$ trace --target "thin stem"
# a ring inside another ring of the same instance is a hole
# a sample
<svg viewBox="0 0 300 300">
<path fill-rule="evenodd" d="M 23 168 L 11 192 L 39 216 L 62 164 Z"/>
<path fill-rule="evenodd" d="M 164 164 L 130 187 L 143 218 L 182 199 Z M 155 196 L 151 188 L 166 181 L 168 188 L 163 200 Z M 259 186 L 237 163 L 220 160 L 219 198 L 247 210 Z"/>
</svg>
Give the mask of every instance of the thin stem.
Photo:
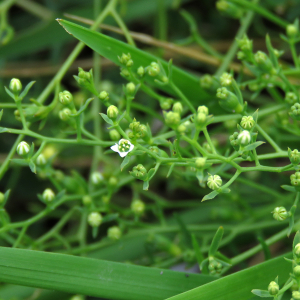
<svg viewBox="0 0 300 300">
<path fill-rule="evenodd" d="M 256 123 L 256 128 L 257 128 L 259 133 L 269 142 L 276 152 L 282 152 L 281 148 L 277 145 L 277 144 L 263 129 L 257 124 Z"/>
<path fill-rule="evenodd" d="M 204 127 L 203 130 L 203 132 L 207 141 L 209 145 L 212 150 L 213 153 L 216 154 L 216 150 L 212 142 L 207 130 L 207 127 Z"/>
</svg>

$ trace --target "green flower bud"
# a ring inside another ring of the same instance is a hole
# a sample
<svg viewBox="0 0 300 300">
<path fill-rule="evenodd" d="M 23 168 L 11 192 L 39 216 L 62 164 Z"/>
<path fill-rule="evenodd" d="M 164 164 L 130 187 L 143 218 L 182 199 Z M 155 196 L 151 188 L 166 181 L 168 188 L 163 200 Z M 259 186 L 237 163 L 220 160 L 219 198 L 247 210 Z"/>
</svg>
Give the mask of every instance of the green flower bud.
<svg viewBox="0 0 300 300">
<path fill-rule="evenodd" d="M 29 152 L 30 151 L 30 147 L 28 143 L 24 141 L 23 141 L 19 143 L 17 147 L 17 151 L 18 155 L 22 156 L 26 156 Z"/>
<path fill-rule="evenodd" d="M 242 39 L 237 39 L 238 44 L 239 48 L 245 52 L 252 52 L 253 45 L 253 41 L 248 39 L 247 35 L 245 34 Z"/>
<path fill-rule="evenodd" d="M 262 71 L 264 71 L 268 72 L 272 70 L 273 66 L 271 61 L 267 55 L 267 54 L 261 51 L 257 51 L 255 55 L 254 54 L 254 59 L 255 61 Z"/>
<path fill-rule="evenodd" d="M 289 37 L 294 37 L 298 34 L 298 30 L 297 26 L 294 25 L 294 24 L 290 24 L 286 26 L 286 32 Z"/>
<path fill-rule="evenodd" d="M 36 160 L 36 164 L 40 166 L 42 166 L 46 165 L 47 162 L 45 156 L 42 154 L 40 154 L 37 158 Z"/>
<path fill-rule="evenodd" d="M 294 250 L 295 251 L 293 251 L 296 257 L 300 258 L 300 243 L 299 243 L 295 245 Z"/>
<path fill-rule="evenodd" d="M 126 93 L 129 95 L 134 95 L 135 93 L 136 87 L 134 83 L 131 82 L 127 84 L 126 87 Z"/>
<path fill-rule="evenodd" d="M 130 53 L 126 54 L 122 53 L 122 56 L 117 58 L 119 59 L 119 60 L 121 64 L 125 65 L 125 67 L 128 63 L 131 64 L 130 60 L 131 61 L 132 61 L 131 59 L 131 55 Z"/>
<path fill-rule="evenodd" d="M 73 98 L 72 94 L 68 91 L 65 90 L 65 91 L 59 93 L 59 100 L 62 104 L 66 105 L 70 104 L 73 100 Z"/>
<path fill-rule="evenodd" d="M 296 277 L 300 277 L 300 265 L 297 265 L 297 266 L 293 268 L 293 272 Z"/>
<path fill-rule="evenodd" d="M 151 65 L 147 67 L 147 71 L 149 75 L 153 77 L 157 76 L 160 72 L 160 68 L 158 64 L 159 63 L 153 62 L 150 64 Z"/>
<path fill-rule="evenodd" d="M 148 175 L 147 172 L 146 168 L 141 164 L 138 165 L 134 167 L 133 168 L 131 172 L 129 172 L 133 177 L 141 180 L 147 180 Z"/>
<path fill-rule="evenodd" d="M 121 70 L 120 75 L 124 77 L 125 78 L 130 78 L 130 76 L 131 76 L 129 71 L 127 70 L 129 69 L 123 68 L 119 69 Z"/>
<path fill-rule="evenodd" d="M 71 300 L 84 300 L 84 297 L 80 295 L 76 295 L 72 296 L 73 297 L 69 299 Z"/>
<path fill-rule="evenodd" d="M 300 162 L 300 154 L 298 150 L 296 149 L 295 149 L 292 151 L 289 147 L 288 149 L 288 154 L 290 161 L 293 165 L 298 165 Z"/>
<path fill-rule="evenodd" d="M 82 201 L 83 205 L 87 206 L 91 205 L 92 201 L 92 197 L 88 195 L 84 195 L 86 196 L 83 196 Z"/>
<path fill-rule="evenodd" d="M 109 131 L 109 133 L 111 140 L 116 141 L 118 141 L 121 137 L 121 136 L 117 130 L 115 129 L 113 129 Z"/>
<path fill-rule="evenodd" d="M 249 130 L 253 128 L 255 124 L 255 122 L 252 116 L 243 116 L 240 124 L 245 130 Z"/>
<path fill-rule="evenodd" d="M 207 115 L 204 113 L 197 113 L 196 118 L 196 123 L 201 126 L 202 126 L 206 123 Z"/>
<path fill-rule="evenodd" d="M 296 94 L 293 92 L 287 92 L 285 96 L 285 100 L 288 104 L 292 105 L 298 102 L 298 98 Z"/>
<path fill-rule="evenodd" d="M 249 144 L 251 140 L 251 135 L 249 131 L 245 130 L 243 130 L 243 131 L 239 133 L 238 137 L 238 141 L 240 145 L 245 146 Z"/>
<path fill-rule="evenodd" d="M 226 87 L 222 87 L 217 89 L 217 93 L 216 96 L 220 99 L 219 103 L 221 107 L 230 112 L 236 112 L 238 113 L 242 111 L 243 109 L 243 107 L 239 102 L 235 94 L 229 91 Z"/>
<path fill-rule="evenodd" d="M 84 80 L 85 81 L 90 81 L 92 80 L 92 76 L 90 72 L 87 72 L 82 69 L 83 68 L 78 68 L 78 76 L 79 78 Z"/>
<path fill-rule="evenodd" d="M 108 196 L 102 196 L 102 200 L 104 204 L 108 204 L 110 201 L 110 197 Z"/>
<path fill-rule="evenodd" d="M 21 92 L 22 88 L 22 85 L 20 80 L 16 78 L 12 78 L 14 79 L 11 79 L 9 86 L 10 90 L 16 95 L 17 95 Z"/>
<path fill-rule="evenodd" d="M 145 209 L 145 205 L 142 201 L 137 199 L 137 200 L 132 201 L 131 205 L 131 209 L 135 215 L 142 215 Z"/>
<path fill-rule="evenodd" d="M 137 71 L 137 74 L 141 77 L 143 77 L 145 73 L 145 71 L 144 67 L 140 66 Z"/>
<path fill-rule="evenodd" d="M 298 120 L 300 120 L 300 103 L 295 103 L 291 108 L 291 112 L 289 113 L 292 118 Z"/>
<path fill-rule="evenodd" d="M 279 286 L 275 281 L 271 281 L 268 287 L 268 291 L 270 294 L 274 296 L 275 295 L 279 292 Z"/>
<path fill-rule="evenodd" d="M 160 101 L 160 107 L 164 110 L 169 110 L 171 107 L 173 100 L 169 98 L 164 98 L 164 99 Z"/>
<path fill-rule="evenodd" d="M 173 105 L 173 106 L 172 110 L 177 113 L 181 115 L 182 111 L 183 111 L 183 107 L 181 103 L 179 102 L 175 102 Z"/>
<path fill-rule="evenodd" d="M 103 219 L 101 214 L 97 212 L 93 212 L 88 215 L 88 224 L 92 227 L 99 227 L 102 222 L 102 218 Z"/>
<path fill-rule="evenodd" d="M 169 112 L 164 114 L 166 124 L 170 126 L 175 126 L 179 124 L 181 119 L 180 116 L 180 114 L 176 112 L 171 112 L 171 111 Z"/>
<path fill-rule="evenodd" d="M 231 85 L 233 80 L 233 76 L 229 73 L 225 72 L 221 75 L 220 80 L 221 85 L 227 87 L 225 86 L 229 86 Z"/>
<path fill-rule="evenodd" d="M 200 157 L 196 159 L 195 164 L 198 169 L 202 169 L 205 165 L 206 161 L 207 158 L 205 157 Z"/>
<path fill-rule="evenodd" d="M 3 203 L 5 199 L 5 195 L 1 192 L 0 193 L 0 204 L 2 204 Z"/>
<path fill-rule="evenodd" d="M 298 291 L 293 291 L 292 294 L 293 299 L 296 300 L 300 300 L 300 292 Z"/>
<path fill-rule="evenodd" d="M 48 188 L 46 189 L 45 189 L 42 195 L 42 198 L 47 202 L 52 202 L 55 197 L 55 193 L 51 190 L 53 189 Z"/>
<path fill-rule="evenodd" d="M 184 133 L 187 129 L 185 125 L 184 124 L 180 124 L 177 128 L 177 131 L 180 133 Z"/>
<path fill-rule="evenodd" d="M 200 84 L 201 88 L 205 89 L 206 90 L 211 92 L 215 92 L 216 89 L 220 86 L 218 80 L 216 79 L 212 76 L 208 74 L 204 74 L 200 79 Z"/>
<path fill-rule="evenodd" d="M 220 274 L 220 273 L 222 270 L 222 264 L 218 262 L 215 260 L 211 260 L 208 266 L 209 272 L 212 275 Z"/>
<path fill-rule="evenodd" d="M 204 113 L 206 115 L 210 114 L 209 113 L 209 111 L 207 107 L 203 105 L 204 106 L 199 106 L 197 110 L 198 113 Z"/>
<path fill-rule="evenodd" d="M 112 105 L 110 105 L 107 109 L 107 114 L 108 118 L 113 119 L 111 120 L 115 120 L 117 117 L 119 113 L 118 108 L 116 106 Z"/>
<path fill-rule="evenodd" d="M 108 229 L 107 234 L 108 238 L 114 240 L 118 240 L 120 239 L 122 234 L 121 229 L 117 226 L 113 226 Z"/>
<path fill-rule="evenodd" d="M 278 221 L 283 221 L 288 217 L 288 213 L 285 207 L 277 207 L 273 210 L 272 214 L 273 212 L 273 218 Z"/>
<path fill-rule="evenodd" d="M 117 186 L 118 182 L 118 179 L 116 177 L 112 176 L 111 176 L 108 181 L 108 184 L 113 187 L 116 186 Z"/>
<path fill-rule="evenodd" d="M 182 253 L 182 252 L 181 248 L 177 245 L 172 243 L 169 247 L 168 250 L 169 254 L 175 257 L 177 257 L 181 255 Z"/>
<path fill-rule="evenodd" d="M 71 110 L 69 108 L 65 108 L 59 112 L 59 117 L 62 121 L 66 121 L 70 119 L 70 115 L 72 114 Z"/>
<path fill-rule="evenodd" d="M 242 60 L 246 58 L 246 56 L 244 52 L 242 51 L 238 51 L 237 54 L 237 58 L 240 60 Z"/>
<path fill-rule="evenodd" d="M 239 8 L 239 7 L 232 3 L 224 0 L 220 0 L 216 2 L 216 8 L 222 13 L 230 17 L 237 19 L 241 18 L 243 14 L 243 10 Z"/>
<path fill-rule="evenodd" d="M 102 182 L 103 182 L 104 179 L 101 173 L 99 172 L 93 172 L 91 175 L 91 181 L 94 185 L 98 185 Z"/>
<path fill-rule="evenodd" d="M 105 91 L 101 91 L 99 95 L 99 99 L 102 101 L 107 101 L 109 98 L 109 94 Z"/>
<path fill-rule="evenodd" d="M 207 185 L 210 189 L 215 190 L 221 187 L 222 184 L 222 180 L 220 176 L 218 175 L 211 175 L 208 177 L 207 184 Z"/>
</svg>

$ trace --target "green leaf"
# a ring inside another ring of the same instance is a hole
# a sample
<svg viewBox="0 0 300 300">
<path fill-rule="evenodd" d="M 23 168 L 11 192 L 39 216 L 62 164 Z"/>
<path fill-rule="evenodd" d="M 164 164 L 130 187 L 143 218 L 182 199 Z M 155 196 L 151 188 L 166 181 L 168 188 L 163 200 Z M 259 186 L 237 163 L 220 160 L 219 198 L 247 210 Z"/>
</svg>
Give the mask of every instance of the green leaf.
<svg viewBox="0 0 300 300">
<path fill-rule="evenodd" d="M 243 148 L 243 151 L 249 151 L 253 150 L 259 146 L 265 143 L 266 142 L 259 141 L 251 144 L 250 144 Z"/>
<path fill-rule="evenodd" d="M 223 236 L 224 230 L 222 226 L 220 226 L 217 231 L 210 246 L 209 251 L 209 256 L 211 256 L 213 257 L 216 253 L 218 249 L 218 248 Z"/>
<path fill-rule="evenodd" d="M 165 61 L 153 55 L 127 44 L 97 32 L 87 29 L 74 23 L 59 19 L 59 23 L 63 26 L 68 33 L 73 35 L 76 38 L 84 43 L 99 54 L 112 61 L 117 65 L 122 66 L 117 56 L 121 57 L 122 53 L 130 53 L 134 64 L 133 69 L 137 69 L 140 65 L 145 67 L 156 61 L 160 62 L 166 71 L 168 68 L 168 63 Z M 208 99 L 209 95 L 199 86 L 198 78 L 172 65 L 172 80 L 177 87 L 194 103 L 198 103 L 200 99 Z M 174 95 L 174 91 L 169 87 L 165 85 L 162 86 L 156 83 L 152 77 L 146 75 L 145 80 L 160 89 Z"/>
<path fill-rule="evenodd" d="M 15 102 L 15 97 L 13 93 L 5 86 L 4 87 L 6 92 Z"/>
<path fill-rule="evenodd" d="M 258 237 L 258 239 L 261 245 L 265 256 L 265 260 L 269 260 L 271 257 L 270 249 L 269 248 L 265 241 L 262 237 Z"/>
<path fill-rule="evenodd" d="M 271 295 L 268 291 L 264 290 L 255 289 L 251 291 L 252 293 L 260 297 L 273 297 L 271 298 L 275 297 Z"/>
<path fill-rule="evenodd" d="M 121 172 L 125 166 L 130 162 L 131 156 L 127 156 L 129 155 L 125 156 L 124 160 L 122 162 L 120 167 L 121 169 Z"/>
<path fill-rule="evenodd" d="M 201 264 L 204 259 L 204 257 L 201 251 L 200 247 L 196 238 L 194 234 L 190 235 L 192 236 L 192 241 L 193 249 L 194 249 L 198 264 L 199 264 L 199 268 Z M 208 271 L 209 270 L 203 270 L 202 271 L 203 274 L 208 274 Z M 207 271 L 206 273 L 205 271 L 206 271 Z"/>
<path fill-rule="evenodd" d="M 114 125 L 113 121 L 109 118 L 108 117 L 106 114 L 100 113 L 101 117 L 103 118 L 105 122 L 111 125 Z"/>
<path fill-rule="evenodd" d="M 29 164 L 30 170 L 34 173 L 36 174 L 36 166 L 32 160 L 29 162 Z"/>
<path fill-rule="evenodd" d="M 216 197 L 216 196 L 220 193 L 216 191 L 212 191 L 212 192 L 208 194 L 204 197 L 203 197 L 202 201 L 210 200 Z"/>
<path fill-rule="evenodd" d="M 1 121 L 3 114 L 3 108 L 0 112 L 0 121 Z"/>
<path fill-rule="evenodd" d="M 169 177 L 171 174 L 175 166 L 175 164 L 171 164 L 171 165 L 167 174 L 166 178 L 170 178 Z"/>
<path fill-rule="evenodd" d="M 273 281 L 276 276 L 279 276 L 281 284 L 287 280 L 291 269 L 289 264 L 281 257 L 269 260 L 265 262 L 249 268 L 221 278 L 215 281 L 167 299 L 170 300 L 192 300 L 209 299 L 226 300 L 230 299 L 239 300 L 247 300 L 252 299 L 253 296 L 250 291 L 255 288 L 262 289 L 266 288 L 271 281 Z M 291 252 L 287 257 L 292 257 Z"/>
<path fill-rule="evenodd" d="M 181 232 L 184 238 L 184 242 L 186 247 L 191 248 L 192 248 L 192 244 L 191 235 L 185 224 L 177 213 L 174 213 L 174 216 L 179 226 Z"/>
<path fill-rule="evenodd" d="M 90 98 L 88 99 L 87 99 L 83 106 L 78 110 L 76 114 L 72 114 L 71 116 L 78 116 L 87 108 L 89 103 L 93 100 L 94 100 L 94 98 Z"/>
<path fill-rule="evenodd" d="M 273 65 L 277 70 L 278 68 L 278 60 L 273 48 L 271 42 L 269 35 L 267 33 L 266 38 L 266 44 L 270 57 L 270 61 L 271 59 Z"/>
<path fill-rule="evenodd" d="M 191 289 L 214 280 L 212 276 L 191 274 L 187 278 L 184 273 L 154 268 L 136 266 L 134 265 L 67 255 L 37 251 L 0 247 L 0 281 L 3 282 L 67 292 L 74 294 L 80 294 L 103 298 L 113 299 L 148 300 L 164 299 Z"/>
<path fill-rule="evenodd" d="M 19 99 L 23 99 L 27 94 L 35 82 L 36 81 L 32 81 L 28 83 L 22 92 L 19 96 Z"/>
<path fill-rule="evenodd" d="M 290 210 L 289 224 L 287 236 L 288 236 L 288 238 L 291 233 L 293 229 L 294 225 L 294 216 L 297 206 L 295 205 L 293 205 Z"/>
<path fill-rule="evenodd" d="M 24 166 L 28 166 L 28 162 L 27 164 L 26 160 L 22 159 L 11 159 L 12 162 L 18 165 Z"/>
<path fill-rule="evenodd" d="M 259 109 L 257 109 L 253 114 L 252 116 L 254 121 L 255 121 L 256 124 L 258 120 L 258 113 Z"/>
<path fill-rule="evenodd" d="M 145 181 L 144 180 L 143 186 L 143 190 L 148 190 L 149 188 L 149 180 Z"/>
<path fill-rule="evenodd" d="M 300 244 L 300 231 L 297 231 L 297 232 L 294 237 L 293 244 L 293 249 L 299 242 Z"/>
<path fill-rule="evenodd" d="M 280 187 L 287 191 L 292 192 L 297 192 L 296 188 L 293 186 L 285 185 L 283 185 Z"/>
</svg>

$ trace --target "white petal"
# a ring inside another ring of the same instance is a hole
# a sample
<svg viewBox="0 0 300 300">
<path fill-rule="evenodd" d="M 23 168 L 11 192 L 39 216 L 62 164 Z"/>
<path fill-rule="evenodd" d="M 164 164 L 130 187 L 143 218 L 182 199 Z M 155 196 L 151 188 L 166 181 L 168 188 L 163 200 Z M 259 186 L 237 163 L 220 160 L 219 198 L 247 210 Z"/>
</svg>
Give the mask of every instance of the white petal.
<svg viewBox="0 0 300 300">
<path fill-rule="evenodd" d="M 121 157 L 125 157 L 129 152 L 129 151 L 125 152 L 119 152 L 119 154 Z"/>
<path fill-rule="evenodd" d="M 134 149 L 134 145 L 130 143 L 130 149 L 127 151 L 130 152 Z"/>
<path fill-rule="evenodd" d="M 119 152 L 119 146 L 120 145 L 116 144 L 110 147 L 113 151 L 118 152 Z"/>
</svg>

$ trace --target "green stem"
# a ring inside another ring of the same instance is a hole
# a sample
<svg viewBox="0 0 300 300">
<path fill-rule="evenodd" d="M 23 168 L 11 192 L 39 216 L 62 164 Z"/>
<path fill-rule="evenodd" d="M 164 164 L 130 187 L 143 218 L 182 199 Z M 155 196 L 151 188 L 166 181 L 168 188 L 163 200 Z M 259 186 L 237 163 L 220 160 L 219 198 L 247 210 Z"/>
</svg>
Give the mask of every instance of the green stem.
<svg viewBox="0 0 300 300">
<path fill-rule="evenodd" d="M 204 127 L 203 130 L 203 132 L 207 141 L 209 145 L 212 150 L 213 153 L 216 154 L 216 150 L 212 142 L 207 130 L 207 127 Z"/>
<path fill-rule="evenodd" d="M 282 152 L 281 148 L 277 145 L 277 144 L 263 129 L 257 124 L 256 123 L 256 128 L 257 128 L 259 133 L 269 142 L 276 152 Z"/>
</svg>

